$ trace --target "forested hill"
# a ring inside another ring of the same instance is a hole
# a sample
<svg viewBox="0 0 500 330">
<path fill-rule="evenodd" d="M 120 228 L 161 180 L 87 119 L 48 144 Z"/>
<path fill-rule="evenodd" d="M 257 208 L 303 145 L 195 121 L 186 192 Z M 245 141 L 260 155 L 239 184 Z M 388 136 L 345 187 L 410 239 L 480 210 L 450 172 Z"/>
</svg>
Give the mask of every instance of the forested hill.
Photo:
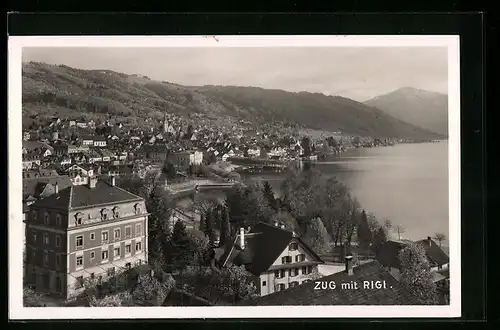
<svg viewBox="0 0 500 330">
<path fill-rule="evenodd" d="M 142 118 L 154 118 L 161 120 L 165 111 L 182 115 L 201 113 L 214 118 L 226 116 L 250 120 L 257 124 L 265 122 L 276 121 L 298 124 L 304 127 L 332 131 L 342 131 L 349 134 L 378 137 L 396 137 L 416 139 L 429 139 L 440 138 L 437 134 L 398 120 L 373 107 L 346 98 L 306 92 L 295 93 L 250 87 L 205 86 L 201 87 L 184 86 L 167 82 L 154 81 L 144 76 L 123 74 L 107 70 L 81 70 L 62 65 L 58 66 L 41 63 L 23 63 L 23 118 L 45 117 L 57 115 L 76 119 L 85 116 L 111 116 L 128 121 L 134 121 Z"/>
</svg>

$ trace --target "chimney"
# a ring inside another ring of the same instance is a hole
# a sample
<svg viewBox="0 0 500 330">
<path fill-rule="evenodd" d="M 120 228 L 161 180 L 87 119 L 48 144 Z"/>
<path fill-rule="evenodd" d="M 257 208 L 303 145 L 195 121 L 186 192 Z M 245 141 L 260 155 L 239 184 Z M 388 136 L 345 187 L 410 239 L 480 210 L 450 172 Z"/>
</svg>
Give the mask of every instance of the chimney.
<svg viewBox="0 0 500 330">
<path fill-rule="evenodd" d="M 345 257 L 345 263 L 346 271 L 348 275 L 353 275 L 353 256 L 351 255 L 349 255 Z"/>
<path fill-rule="evenodd" d="M 115 180 L 115 176 L 111 176 L 110 180 L 110 184 L 113 186 L 115 186 L 116 181 Z"/>
<path fill-rule="evenodd" d="M 428 235 L 427 240 L 429 247 L 432 246 L 432 240 L 430 236 L 429 237 Z"/>
<path fill-rule="evenodd" d="M 240 230 L 240 247 L 243 251 L 245 247 L 245 232 L 243 227 L 241 227 Z"/>
<path fill-rule="evenodd" d="M 58 183 L 56 180 L 54 187 L 55 191 L 55 194 L 58 194 L 59 190 Z"/>
<path fill-rule="evenodd" d="M 89 180 L 89 188 L 94 189 L 96 186 L 97 182 L 97 178 L 95 177 L 90 177 Z"/>
</svg>

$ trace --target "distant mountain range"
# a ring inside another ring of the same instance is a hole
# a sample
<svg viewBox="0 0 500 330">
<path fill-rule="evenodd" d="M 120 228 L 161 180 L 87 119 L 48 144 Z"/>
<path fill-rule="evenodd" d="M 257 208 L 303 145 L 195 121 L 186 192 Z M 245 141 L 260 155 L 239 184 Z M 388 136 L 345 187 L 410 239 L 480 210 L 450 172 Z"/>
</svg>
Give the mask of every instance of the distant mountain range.
<svg viewBox="0 0 500 330">
<path fill-rule="evenodd" d="M 252 87 L 210 86 L 195 87 L 157 81 L 138 75 L 129 75 L 108 70 L 81 70 L 62 65 L 53 65 L 31 62 L 23 64 L 23 118 L 38 116 L 61 115 L 78 118 L 84 113 L 91 113 L 97 116 L 106 116 L 162 119 L 164 111 L 175 113 L 182 116 L 192 113 L 202 113 L 214 118 L 225 116 L 249 120 L 256 124 L 277 121 L 298 124 L 303 127 L 328 131 L 341 131 L 348 134 L 377 137 L 391 137 L 415 139 L 437 139 L 442 135 L 405 122 L 395 118 L 374 107 L 346 98 L 315 93 L 303 92 L 296 93 Z"/>
<path fill-rule="evenodd" d="M 376 107 L 393 117 L 411 124 L 448 137 L 448 96 L 443 94 L 409 87 L 404 87 L 387 94 L 381 95 L 363 103 Z"/>
</svg>

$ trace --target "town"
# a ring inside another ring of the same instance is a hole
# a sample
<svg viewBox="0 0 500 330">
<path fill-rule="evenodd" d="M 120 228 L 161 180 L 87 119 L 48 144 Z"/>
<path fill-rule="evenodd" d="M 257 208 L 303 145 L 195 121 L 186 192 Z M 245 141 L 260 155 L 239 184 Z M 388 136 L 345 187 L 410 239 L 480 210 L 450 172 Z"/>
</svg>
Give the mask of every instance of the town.
<svg viewBox="0 0 500 330">
<path fill-rule="evenodd" d="M 389 222 L 381 223 L 361 207 L 344 186 L 335 180 L 322 177 L 313 167 L 315 161 L 338 157 L 353 148 L 389 147 L 411 140 L 350 136 L 342 133 L 307 130 L 292 124 L 276 123 L 256 126 L 249 121 L 229 118 L 210 118 L 201 114 L 192 114 L 186 117 L 165 112 L 163 120 L 145 119 L 143 123 L 119 122 L 113 119 L 30 118 L 24 121 L 22 155 L 24 247 L 24 301 L 27 306 L 131 306 L 300 305 L 449 304 L 449 258 L 440 245 L 447 238 L 440 234 L 416 242 L 390 238 L 394 226 Z M 362 295 L 357 294 L 362 288 L 340 294 L 335 290 L 315 290 L 315 282 L 372 283 L 378 282 L 385 284 Z M 248 174 L 268 171 L 286 176 L 282 197 L 277 197 L 268 183 L 242 179 Z M 412 287 L 409 269 L 425 268 L 424 282 Z M 176 201 L 186 196 L 190 202 L 187 207 Z M 223 192 L 224 198 L 216 198 L 214 192 Z"/>
</svg>

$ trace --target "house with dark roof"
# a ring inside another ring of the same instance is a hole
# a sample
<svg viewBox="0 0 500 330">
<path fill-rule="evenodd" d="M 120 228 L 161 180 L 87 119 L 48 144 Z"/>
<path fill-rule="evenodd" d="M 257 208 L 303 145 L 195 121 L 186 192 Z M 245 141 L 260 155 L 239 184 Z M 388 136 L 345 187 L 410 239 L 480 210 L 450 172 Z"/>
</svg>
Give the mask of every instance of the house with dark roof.
<svg viewBox="0 0 500 330">
<path fill-rule="evenodd" d="M 285 290 L 242 302 L 241 306 L 310 305 L 420 305 L 419 301 L 414 297 L 412 293 L 400 284 L 379 262 L 375 261 L 368 262 L 355 267 L 352 266 L 352 256 L 346 257 L 346 268 L 344 271 L 323 277 L 317 279 L 299 286 L 291 287 Z"/>
<path fill-rule="evenodd" d="M 223 267 L 230 263 L 239 266 L 244 265 L 247 270 L 255 276 L 255 282 L 259 296 L 263 296 L 308 282 L 318 273 L 318 265 L 325 262 L 295 233 L 286 229 L 278 224 L 273 225 L 264 223 L 259 223 L 247 232 L 242 228 L 234 240 L 224 247 L 224 251 L 217 261 L 218 267 Z"/>
<path fill-rule="evenodd" d="M 84 281 L 88 278 L 101 282 L 117 273 L 148 262 L 147 246 L 148 216 L 144 199 L 116 186 L 113 177 L 108 181 L 99 181 L 94 177 L 90 177 L 87 185 L 71 185 L 65 188 L 56 188 L 54 194 L 34 202 L 30 207 L 26 217 L 26 280 L 39 292 L 51 293 L 67 299 L 82 293 Z"/>
<path fill-rule="evenodd" d="M 424 249 L 431 268 L 435 281 L 438 282 L 446 279 L 441 273 L 449 267 L 449 256 L 429 237 L 426 239 L 417 241 L 416 243 L 422 246 Z M 408 245 L 411 241 L 395 241 L 391 240 L 384 243 L 376 257 L 376 258 L 398 281 L 400 278 L 400 274 L 401 266 L 399 258 L 399 254 L 402 249 Z"/>
</svg>

